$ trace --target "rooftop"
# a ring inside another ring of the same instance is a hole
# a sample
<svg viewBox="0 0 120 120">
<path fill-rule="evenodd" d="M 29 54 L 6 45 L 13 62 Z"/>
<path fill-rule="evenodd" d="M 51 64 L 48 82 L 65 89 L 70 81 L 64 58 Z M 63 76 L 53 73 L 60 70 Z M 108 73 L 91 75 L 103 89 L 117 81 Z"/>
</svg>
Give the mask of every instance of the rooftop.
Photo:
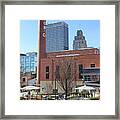
<svg viewBox="0 0 120 120">
<path fill-rule="evenodd" d="M 90 54 L 95 55 L 99 55 L 99 49 L 97 48 L 83 48 L 79 50 L 65 50 L 61 51 L 57 52 L 59 51 L 55 52 L 51 52 L 47 53 L 47 56 L 48 58 L 53 57 L 69 57 L 76 56 L 89 55 L 89 54 L 92 55 Z"/>
<path fill-rule="evenodd" d="M 93 49 L 100 50 L 98 48 L 88 47 L 86 48 L 81 48 L 78 50 L 64 50 L 51 52 L 48 52 L 48 54 L 51 53 L 49 54 L 54 53 L 59 53 L 62 52 L 60 53 L 65 52 L 70 52 L 77 51 L 88 50 Z"/>
<path fill-rule="evenodd" d="M 68 27 L 68 24 L 62 21 L 60 22 L 53 23 L 47 24 L 46 23 L 46 28 L 57 26 L 59 26 L 63 25 L 67 27 Z"/>
</svg>

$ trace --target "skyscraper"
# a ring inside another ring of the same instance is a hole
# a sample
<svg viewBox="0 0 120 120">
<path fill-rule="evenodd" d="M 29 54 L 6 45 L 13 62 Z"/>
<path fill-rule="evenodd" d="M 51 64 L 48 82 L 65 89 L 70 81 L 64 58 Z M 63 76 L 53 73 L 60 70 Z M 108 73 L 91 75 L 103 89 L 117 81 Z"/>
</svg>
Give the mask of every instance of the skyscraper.
<svg viewBox="0 0 120 120">
<path fill-rule="evenodd" d="M 77 30 L 77 36 L 74 37 L 73 46 L 74 51 L 75 50 L 79 50 L 81 48 L 86 48 L 87 46 L 86 39 L 85 41 L 85 36 L 83 36 L 83 34 L 82 30 Z"/>
<path fill-rule="evenodd" d="M 67 24 L 64 22 L 56 22 L 58 23 L 47 24 L 46 27 L 46 52 L 54 52 L 63 50 L 67 50 L 69 49 L 68 36 L 68 24 Z"/>
</svg>

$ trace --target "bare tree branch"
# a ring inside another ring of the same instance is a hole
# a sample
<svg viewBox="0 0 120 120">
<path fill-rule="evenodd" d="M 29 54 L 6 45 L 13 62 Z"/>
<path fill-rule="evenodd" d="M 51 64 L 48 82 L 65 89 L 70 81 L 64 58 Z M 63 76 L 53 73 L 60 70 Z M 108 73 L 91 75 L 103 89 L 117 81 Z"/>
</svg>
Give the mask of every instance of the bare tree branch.
<svg viewBox="0 0 120 120">
<path fill-rule="evenodd" d="M 74 58 L 70 57 L 68 58 L 65 57 L 63 58 L 62 59 L 57 61 L 56 63 L 59 67 L 59 69 L 56 69 L 55 74 L 57 83 L 61 86 L 64 91 L 68 90 L 67 91 L 67 93 L 70 93 L 72 88 L 75 86 L 75 71 L 76 73 L 75 69 L 75 65 Z M 66 85 L 67 83 L 67 87 Z"/>
</svg>

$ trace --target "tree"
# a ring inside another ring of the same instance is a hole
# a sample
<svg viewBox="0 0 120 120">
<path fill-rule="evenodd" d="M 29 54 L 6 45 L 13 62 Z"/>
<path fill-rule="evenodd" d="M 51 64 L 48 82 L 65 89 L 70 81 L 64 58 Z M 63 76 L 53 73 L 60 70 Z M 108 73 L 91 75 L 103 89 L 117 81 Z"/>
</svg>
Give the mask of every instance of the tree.
<svg viewBox="0 0 120 120">
<path fill-rule="evenodd" d="M 72 91 L 72 88 L 75 87 L 76 83 L 76 63 L 72 57 L 64 57 L 64 58 L 57 60 L 56 64 L 55 79 L 57 83 L 61 86 L 65 93 L 65 99 L 67 100 L 68 93 L 69 95 Z"/>
<path fill-rule="evenodd" d="M 52 82 L 48 82 L 50 83 L 46 82 L 45 93 L 50 94 L 51 92 L 52 94 L 53 86 Z"/>
</svg>

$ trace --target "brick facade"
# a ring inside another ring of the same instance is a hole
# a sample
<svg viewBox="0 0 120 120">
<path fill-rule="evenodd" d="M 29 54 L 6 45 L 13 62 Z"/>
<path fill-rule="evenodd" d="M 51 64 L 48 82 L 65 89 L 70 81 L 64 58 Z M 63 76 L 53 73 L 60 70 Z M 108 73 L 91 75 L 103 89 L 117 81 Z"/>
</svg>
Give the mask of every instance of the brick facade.
<svg viewBox="0 0 120 120">
<path fill-rule="evenodd" d="M 46 80 L 46 67 L 49 66 L 49 77 L 48 82 L 50 79 L 50 81 L 55 79 L 54 75 L 55 71 L 56 65 L 58 65 L 61 63 L 59 62 L 65 59 L 68 60 L 66 59 L 70 59 L 73 64 L 77 64 L 71 69 L 76 69 L 76 74 L 77 74 L 76 78 L 78 81 L 79 77 L 78 78 L 79 70 L 79 65 L 81 64 L 83 65 L 83 69 L 90 68 L 91 68 L 91 64 L 95 64 L 95 68 L 100 68 L 100 57 L 99 50 L 96 48 L 92 48 L 90 49 L 79 50 L 75 51 L 77 50 L 72 51 L 71 49 L 71 51 L 67 51 L 59 52 L 48 53 L 46 58 L 42 59 L 41 60 L 41 68 L 40 72 L 41 70 L 40 75 L 41 73 L 40 81 Z M 67 55 L 65 54 L 71 55 L 69 54 L 74 55 L 76 54 L 76 56 L 65 56 L 63 55 Z"/>
</svg>

